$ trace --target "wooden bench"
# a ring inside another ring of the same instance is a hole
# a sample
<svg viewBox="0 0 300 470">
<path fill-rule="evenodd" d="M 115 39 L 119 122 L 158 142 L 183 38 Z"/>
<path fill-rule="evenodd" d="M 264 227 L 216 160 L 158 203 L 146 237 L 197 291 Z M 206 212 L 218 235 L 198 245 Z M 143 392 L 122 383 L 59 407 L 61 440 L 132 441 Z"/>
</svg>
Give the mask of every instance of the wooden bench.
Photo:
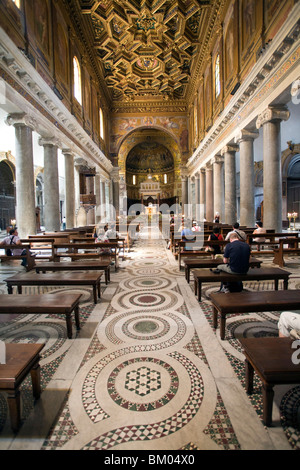
<svg viewBox="0 0 300 470">
<path fill-rule="evenodd" d="M 41 391 L 40 380 L 40 367 L 39 363 L 40 359 L 40 351 L 44 348 L 45 343 L 38 344 L 6 343 L 6 364 L 0 364 L 0 391 L 6 392 L 8 394 L 7 399 L 9 409 L 12 431 L 17 432 L 20 426 L 21 417 L 20 394 L 19 387 L 30 372 L 31 375 L 33 392 L 34 399 L 39 399 Z"/>
<path fill-rule="evenodd" d="M 226 316 L 230 314 L 271 311 L 281 311 L 289 309 L 299 309 L 300 301 L 300 290 L 284 290 L 278 291 L 267 291 L 249 292 L 245 291 L 234 293 L 222 294 L 224 293 L 213 293 L 209 296 L 213 307 L 213 327 L 217 330 L 218 322 L 218 313 L 220 316 L 220 336 L 223 341 L 225 337 Z"/>
<path fill-rule="evenodd" d="M 22 244 L 23 243 L 29 243 L 31 253 L 35 255 L 35 259 L 36 261 L 41 259 L 44 260 L 53 260 L 54 250 L 53 245 L 55 241 L 55 239 L 53 238 L 41 237 L 40 238 L 29 236 L 28 239 L 21 239 Z"/>
<path fill-rule="evenodd" d="M 94 303 L 97 304 L 97 290 L 98 292 L 98 298 L 101 298 L 100 282 L 103 273 L 95 272 L 86 272 L 84 276 L 80 273 L 64 273 L 38 274 L 34 272 L 27 272 L 29 273 L 18 274 L 4 280 L 7 284 L 8 293 L 13 294 L 13 287 L 16 286 L 19 294 L 21 294 L 23 285 L 24 286 L 80 286 L 87 285 L 92 287 L 93 293 Z"/>
<path fill-rule="evenodd" d="M 274 249 L 274 253 L 273 264 L 277 264 L 281 267 L 285 266 L 284 256 L 290 256 L 288 255 L 296 256 L 300 254 L 300 245 L 299 247 L 300 240 L 299 238 L 295 239 L 291 239 L 290 237 L 286 238 L 281 238 L 279 241 L 279 247 L 276 249 Z"/>
<path fill-rule="evenodd" d="M 52 294 L 38 294 L 17 296 L 13 296 L 5 294 L 0 294 L 0 314 L 4 314 L 8 313 L 13 314 L 61 314 L 66 316 L 67 333 L 68 338 L 72 338 L 72 326 L 71 315 L 74 311 L 75 322 L 77 330 L 80 330 L 79 313 L 79 301 L 82 295 L 83 294 L 69 294 L 56 293 Z"/>
<path fill-rule="evenodd" d="M 80 259 L 98 259 L 104 257 L 110 258 L 114 259 L 115 265 L 115 270 L 117 270 L 119 266 L 118 243 L 114 242 L 92 243 L 89 242 L 85 243 L 84 242 L 80 243 L 54 244 L 54 256 L 53 261 L 59 262 L 61 258 L 65 258 L 67 257 L 72 259 L 72 261 Z M 99 252 L 99 250 L 108 250 L 108 252 Z M 78 250 L 82 250 L 85 252 L 78 252 Z"/>
<path fill-rule="evenodd" d="M 185 277 L 188 283 L 190 282 L 190 272 L 192 269 L 201 268 L 216 268 L 219 264 L 223 264 L 221 259 L 201 259 L 197 258 L 199 259 L 187 259 L 184 261 Z M 250 260 L 250 268 L 252 268 L 257 267 L 257 268 L 261 267 L 262 261 L 259 260 L 255 258 L 251 257 Z"/>
<path fill-rule="evenodd" d="M 65 271 L 88 270 L 103 270 L 105 275 L 105 280 L 106 286 L 110 281 L 110 261 L 94 260 L 96 261 L 65 262 L 62 261 L 58 262 L 50 261 L 46 263 L 40 263 L 36 264 L 35 269 L 37 273 L 50 271 L 54 272 L 61 271 Z"/>
<path fill-rule="evenodd" d="M 268 254 L 272 255 L 278 250 L 279 242 L 282 237 L 287 238 L 287 237 L 291 239 L 291 241 L 298 238 L 298 232 L 286 233 L 288 232 L 274 232 L 269 233 L 247 234 L 247 243 L 252 247 L 256 246 L 256 250 L 252 248 L 251 249 L 252 254 L 259 255 L 259 254 L 264 255 L 268 255 Z M 263 247 L 267 247 L 270 249 L 260 249 Z M 260 239 L 265 239 L 265 241 L 258 241 Z M 258 239 L 256 242 L 252 239 Z"/>
<path fill-rule="evenodd" d="M 214 253 L 210 251 L 205 251 L 205 247 L 211 247 L 216 246 L 220 247 L 223 253 L 224 246 L 231 242 L 223 240 L 209 241 L 202 241 L 202 249 L 201 244 L 196 241 L 194 243 L 197 248 L 188 250 L 186 250 L 186 246 L 189 245 L 193 248 L 193 242 L 183 241 L 178 242 L 178 246 L 179 248 L 178 253 L 178 257 L 179 269 L 181 269 L 181 263 L 182 259 L 198 256 L 196 257 L 202 257 L 206 256 L 211 258 Z"/>
<path fill-rule="evenodd" d="M 0 245 L 0 250 L 4 250 L 11 249 L 11 250 L 16 249 L 26 250 L 26 253 L 23 255 L 17 255 L 9 256 L 5 254 L 4 253 L 0 254 L 0 260 L 3 261 L 8 262 L 6 261 L 22 260 L 26 257 L 27 263 L 26 270 L 29 271 L 33 269 L 35 265 L 35 257 L 30 251 L 30 245 L 28 244 L 23 244 L 19 245 Z"/>
<path fill-rule="evenodd" d="M 244 350 L 245 360 L 246 390 L 247 394 L 252 394 L 253 390 L 253 384 L 254 370 L 257 374 L 262 382 L 263 410 L 263 421 L 266 426 L 271 426 L 272 422 L 272 413 L 274 393 L 273 387 L 276 385 L 291 384 L 300 384 L 300 364 L 295 364 L 292 359 L 293 354 L 296 350 L 293 346 L 294 341 L 290 338 L 264 337 L 262 338 L 241 338 L 240 341 Z"/>
<path fill-rule="evenodd" d="M 196 269 L 192 271 L 194 278 L 194 285 L 195 295 L 198 295 L 198 300 L 201 301 L 201 287 L 203 282 L 210 283 L 218 282 L 220 283 L 233 282 L 273 280 L 275 285 L 275 290 L 278 290 L 278 281 L 283 280 L 284 289 L 288 289 L 288 280 L 291 273 L 284 270 L 280 268 L 254 268 L 249 270 L 247 274 L 229 274 L 225 272 L 220 272 L 218 275 L 210 271 L 198 270 Z"/>
</svg>

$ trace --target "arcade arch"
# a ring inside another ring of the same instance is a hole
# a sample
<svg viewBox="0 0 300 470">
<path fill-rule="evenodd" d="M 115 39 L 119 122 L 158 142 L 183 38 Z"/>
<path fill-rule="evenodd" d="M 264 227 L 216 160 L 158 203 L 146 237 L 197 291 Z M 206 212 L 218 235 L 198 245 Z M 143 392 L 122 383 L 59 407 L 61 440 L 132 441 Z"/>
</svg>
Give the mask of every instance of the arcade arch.
<svg viewBox="0 0 300 470">
<path fill-rule="evenodd" d="M 150 128 L 140 128 L 134 130 L 124 138 L 119 148 L 118 157 L 118 162 L 120 181 L 120 189 L 124 192 L 120 196 L 126 195 L 128 207 L 140 201 L 139 187 L 141 183 L 146 181 L 150 173 L 154 181 L 160 182 L 161 191 L 159 201 L 171 204 L 176 203 L 181 196 L 180 166 L 182 162 L 182 155 L 180 146 L 176 139 L 166 131 L 160 129 Z"/>
</svg>

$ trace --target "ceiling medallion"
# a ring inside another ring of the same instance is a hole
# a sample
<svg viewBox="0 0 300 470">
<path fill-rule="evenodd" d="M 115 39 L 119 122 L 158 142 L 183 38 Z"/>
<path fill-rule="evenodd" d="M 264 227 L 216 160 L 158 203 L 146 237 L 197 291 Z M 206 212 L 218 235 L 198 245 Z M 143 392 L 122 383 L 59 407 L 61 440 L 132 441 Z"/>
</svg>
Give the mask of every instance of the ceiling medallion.
<svg viewBox="0 0 300 470">
<path fill-rule="evenodd" d="M 145 32 L 152 29 L 153 30 L 155 29 L 155 25 L 156 21 L 154 17 L 147 13 L 146 13 L 136 20 L 136 24 L 138 29 L 141 30 L 145 31 Z"/>
</svg>

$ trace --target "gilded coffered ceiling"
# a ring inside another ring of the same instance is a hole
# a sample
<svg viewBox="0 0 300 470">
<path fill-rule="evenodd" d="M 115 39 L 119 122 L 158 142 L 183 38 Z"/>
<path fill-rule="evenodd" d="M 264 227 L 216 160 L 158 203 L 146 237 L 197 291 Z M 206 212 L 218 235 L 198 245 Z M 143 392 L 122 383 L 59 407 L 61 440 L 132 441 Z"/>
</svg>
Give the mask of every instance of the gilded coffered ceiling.
<svg viewBox="0 0 300 470">
<path fill-rule="evenodd" d="M 197 72 L 207 44 L 212 32 L 220 2 L 213 0 L 113 0 L 70 0 L 69 4 L 75 5 L 82 18 L 86 36 L 92 48 L 94 57 L 102 75 L 105 86 L 112 101 L 133 101 L 158 100 L 164 101 L 173 100 L 186 100 L 190 93 L 190 89 L 197 77 Z"/>
</svg>

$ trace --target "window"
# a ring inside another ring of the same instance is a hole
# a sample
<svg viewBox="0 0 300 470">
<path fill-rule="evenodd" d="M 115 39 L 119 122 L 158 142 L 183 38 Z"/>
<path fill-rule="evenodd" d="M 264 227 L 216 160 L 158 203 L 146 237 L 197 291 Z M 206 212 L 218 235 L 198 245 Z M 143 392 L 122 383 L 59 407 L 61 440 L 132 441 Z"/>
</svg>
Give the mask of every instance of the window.
<svg viewBox="0 0 300 470">
<path fill-rule="evenodd" d="M 103 140 L 104 138 L 104 122 L 103 115 L 103 111 L 100 107 L 99 113 L 100 121 L 100 136 Z"/>
<path fill-rule="evenodd" d="M 215 98 L 217 98 L 220 94 L 221 90 L 220 75 L 220 57 L 218 53 L 215 63 Z"/>
<path fill-rule="evenodd" d="M 136 175 L 133 175 L 133 185 L 136 185 Z"/>
<path fill-rule="evenodd" d="M 81 76 L 80 65 L 78 60 L 77 57 L 74 57 L 73 60 L 73 64 L 74 84 L 74 95 L 77 100 L 80 103 L 78 104 L 82 104 L 81 84 Z"/>
<path fill-rule="evenodd" d="M 14 2 L 16 6 L 20 9 L 21 6 L 20 3 L 21 0 L 12 0 L 13 2 L 13 4 Z"/>
<path fill-rule="evenodd" d="M 167 174 L 164 174 L 164 184 L 167 184 Z"/>
</svg>

